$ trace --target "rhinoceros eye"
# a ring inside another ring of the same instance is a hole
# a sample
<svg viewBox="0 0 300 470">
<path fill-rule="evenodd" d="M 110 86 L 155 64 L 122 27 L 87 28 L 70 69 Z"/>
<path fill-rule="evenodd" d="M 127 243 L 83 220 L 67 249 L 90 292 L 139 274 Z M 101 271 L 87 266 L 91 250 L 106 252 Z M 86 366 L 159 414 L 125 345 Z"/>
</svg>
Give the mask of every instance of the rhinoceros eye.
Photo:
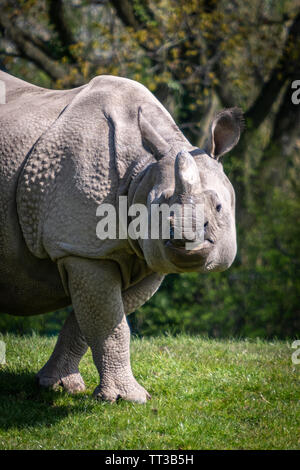
<svg viewBox="0 0 300 470">
<path fill-rule="evenodd" d="M 216 207 L 217 212 L 220 212 L 222 208 L 222 205 L 220 204 L 219 203 Z"/>
</svg>

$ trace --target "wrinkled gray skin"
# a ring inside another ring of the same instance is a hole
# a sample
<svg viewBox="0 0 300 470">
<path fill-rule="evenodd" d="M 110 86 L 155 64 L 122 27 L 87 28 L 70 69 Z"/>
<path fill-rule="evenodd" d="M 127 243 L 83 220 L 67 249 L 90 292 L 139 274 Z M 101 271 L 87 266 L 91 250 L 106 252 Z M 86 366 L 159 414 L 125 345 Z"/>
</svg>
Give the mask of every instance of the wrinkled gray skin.
<svg viewBox="0 0 300 470">
<path fill-rule="evenodd" d="M 147 301 L 158 289 L 166 273 L 179 273 L 188 271 L 207 272 L 227 269 L 234 260 L 236 248 L 234 191 L 218 159 L 238 142 L 242 124 L 241 112 L 236 108 L 220 112 L 212 122 L 206 150 L 199 150 L 188 142 L 165 109 L 145 87 L 131 80 L 109 76 L 97 76 L 88 84 L 72 90 L 54 91 L 36 87 L 0 71 L 0 78 L 6 85 L 6 103 L 0 106 L 0 311 L 16 315 L 31 315 L 43 313 L 72 304 L 75 312 L 69 316 L 60 334 L 53 354 L 37 375 L 41 386 L 64 386 L 69 392 L 84 391 L 84 383 L 78 370 L 79 361 L 90 345 L 101 380 L 95 391 L 96 397 L 111 401 L 121 398 L 142 403 L 151 396 L 134 378 L 131 370 L 129 348 L 130 336 L 126 316 Z M 171 240 L 101 240 L 96 237 L 96 208 L 103 202 L 116 204 L 118 195 L 127 195 L 129 203 L 167 203 L 202 202 L 205 206 L 205 240 L 194 250 L 187 251 L 180 242 Z"/>
</svg>

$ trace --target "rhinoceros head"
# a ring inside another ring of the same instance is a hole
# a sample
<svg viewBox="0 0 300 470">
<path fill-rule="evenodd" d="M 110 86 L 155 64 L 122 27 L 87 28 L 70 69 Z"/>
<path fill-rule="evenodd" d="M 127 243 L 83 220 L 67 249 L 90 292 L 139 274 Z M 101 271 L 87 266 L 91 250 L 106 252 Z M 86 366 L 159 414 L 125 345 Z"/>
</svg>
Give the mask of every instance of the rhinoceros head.
<svg viewBox="0 0 300 470">
<path fill-rule="evenodd" d="M 164 273 L 194 271 L 198 272 L 221 271 L 229 267 L 232 263 L 236 254 L 235 206 L 235 195 L 233 187 L 224 172 L 220 157 L 231 149 L 238 143 L 243 124 L 242 112 L 237 108 L 232 108 L 220 112 L 211 123 L 208 141 L 204 151 L 193 146 L 179 149 L 165 140 L 146 119 L 141 112 L 139 118 L 140 128 L 143 140 L 147 142 L 156 158 L 157 162 L 152 165 L 144 178 L 135 195 L 135 201 L 142 201 L 146 192 L 148 212 L 150 214 L 152 205 L 160 205 L 165 204 L 171 207 L 175 204 L 183 209 L 180 217 L 184 216 L 189 223 L 186 230 L 184 223 L 179 224 L 174 212 L 170 211 L 170 231 L 167 237 L 140 239 L 139 244 L 144 256 L 151 269 Z M 181 238 L 177 237 L 181 230 Z"/>
</svg>

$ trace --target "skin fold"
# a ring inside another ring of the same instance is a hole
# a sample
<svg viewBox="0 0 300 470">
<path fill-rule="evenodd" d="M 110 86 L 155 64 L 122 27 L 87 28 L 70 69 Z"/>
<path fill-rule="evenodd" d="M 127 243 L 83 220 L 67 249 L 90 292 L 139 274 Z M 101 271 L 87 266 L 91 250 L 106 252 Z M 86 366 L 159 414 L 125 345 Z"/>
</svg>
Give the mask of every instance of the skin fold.
<svg viewBox="0 0 300 470">
<path fill-rule="evenodd" d="M 50 359 L 37 375 L 41 386 L 57 387 L 61 385 L 71 392 L 84 390 L 84 382 L 78 370 L 79 361 L 90 346 L 101 382 L 93 394 L 98 398 L 115 402 L 118 398 L 143 403 L 151 396 L 133 377 L 130 362 L 130 334 L 126 316 L 145 303 L 157 290 L 166 274 L 194 271 L 204 273 L 224 270 L 230 266 L 236 254 L 235 209 L 234 191 L 218 159 L 237 144 L 243 125 L 241 112 L 237 107 L 222 111 L 212 121 L 205 149 L 198 149 L 188 142 L 167 111 L 144 86 L 131 80 L 112 76 L 98 76 L 82 87 L 63 91 L 47 90 L 27 83 L 0 71 L 0 78 L 6 86 L 6 103 L 0 106 L 0 311 L 14 315 L 34 315 L 72 305 L 74 310 L 66 320 Z M 96 235 L 96 209 L 101 203 L 112 204 L 117 209 L 120 195 L 128 197 L 128 204 L 143 204 L 150 210 L 152 204 L 203 204 L 205 217 L 203 231 L 205 240 L 194 250 L 186 250 L 182 241 L 174 240 L 171 234 L 169 239 L 130 239 L 100 240 Z"/>
</svg>

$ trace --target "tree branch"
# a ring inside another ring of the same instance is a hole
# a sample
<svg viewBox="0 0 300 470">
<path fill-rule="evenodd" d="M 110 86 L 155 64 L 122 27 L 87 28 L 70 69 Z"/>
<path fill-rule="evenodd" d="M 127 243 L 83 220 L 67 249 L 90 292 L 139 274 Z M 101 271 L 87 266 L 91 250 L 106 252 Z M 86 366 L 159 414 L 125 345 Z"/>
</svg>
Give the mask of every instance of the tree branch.
<svg viewBox="0 0 300 470">
<path fill-rule="evenodd" d="M 74 56 L 71 51 L 70 46 L 75 43 L 73 35 L 66 20 L 65 15 L 63 1 L 61 0 L 48 0 L 48 10 L 50 22 L 54 27 L 57 34 L 63 50 L 63 54 L 69 58 L 72 63 L 76 62 L 76 58 Z"/>
<path fill-rule="evenodd" d="M 25 58 L 31 61 L 50 76 L 53 80 L 62 79 L 66 74 L 66 70 L 59 64 L 47 56 L 47 54 L 37 45 L 37 41 L 32 40 L 29 35 L 23 32 L 15 23 L 11 23 L 8 17 L 2 14 L 0 18 L 0 24 L 5 31 L 5 36 L 13 42 L 24 58 Z"/>
<path fill-rule="evenodd" d="M 274 120 L 272 135 L 261 159 L 255 170 L 255 174 L 258 175 L 259 181 L 258 188 L 256 192 L 256 197 L 261 197 L 265 190 L 266 184 L 274 184 L 274 172 L 278 174 L 279 178 L 283 179 L 285 174 L 284 170 L 288 161 L 288 157 L 294 154 L 296 150 L 296 143 L 300 135 L 300 105 L 296 105 L 292 103 L 291 98 L 292 91 L 290 83 L 288 83 L 280 105 Z"/>
<path fill-rule="evenodd" d="M 288 79 L 293 79 L 299 71 L 295 67 L 295 59 L 293 56 L 299 45 L 300 35 L 300 11 L 294 19 L 292 24 L 289 29 L 288 33 L 282 52 L 281 56 L 273 70 L 269 79 L 262 87 L 258 96 L 250 108 L 245 114 L 246 119 L 249 120 L 254 128 L 258 128 L 267 116 L 281 89 Z"/>
<path fill-rule="evenodd" d="M 155 19 L 154 15 L 152 11 L 149 7 L 147 0 L 139 0 L 140 12 L 136 7 L 135 9 L 134 3 L 129 0 L 110 0 L 110 2 L 115 9 L 119 17 L 125 25 L 133 28 L 137 30 L 146 26 L 145 17 L 151 20 Z M 143 12 L 143 14 L 140 13 Z"/>
</svg>

